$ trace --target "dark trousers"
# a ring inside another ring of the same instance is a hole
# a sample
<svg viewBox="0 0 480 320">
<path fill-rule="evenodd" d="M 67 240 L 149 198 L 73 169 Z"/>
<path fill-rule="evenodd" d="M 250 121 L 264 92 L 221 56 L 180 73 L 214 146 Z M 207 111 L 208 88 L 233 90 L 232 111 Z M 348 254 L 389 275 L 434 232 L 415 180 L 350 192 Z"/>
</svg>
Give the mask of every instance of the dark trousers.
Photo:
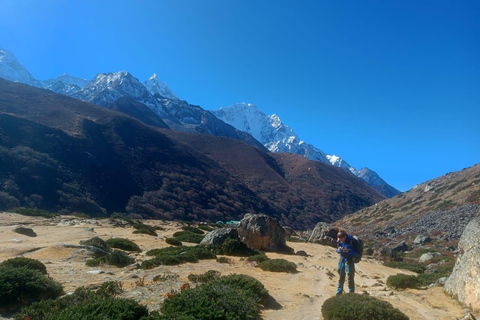
<svg viewBox="0 0 480 320">
<path fill-rule="evenodd" d="M 353 261 L 349 261 L 343 262 L 341 258 L 338 265 L 339 280 L 338 284 L 337 293 L 335 294 L 339 295 L 343 293 L 343 289 L 346 276 L 348 279 L 348 284 L 349 292 L 352 293 L 355 291 L 355 284 L 354 280 L 355 270 L 355 265 Z"/>
</svg>

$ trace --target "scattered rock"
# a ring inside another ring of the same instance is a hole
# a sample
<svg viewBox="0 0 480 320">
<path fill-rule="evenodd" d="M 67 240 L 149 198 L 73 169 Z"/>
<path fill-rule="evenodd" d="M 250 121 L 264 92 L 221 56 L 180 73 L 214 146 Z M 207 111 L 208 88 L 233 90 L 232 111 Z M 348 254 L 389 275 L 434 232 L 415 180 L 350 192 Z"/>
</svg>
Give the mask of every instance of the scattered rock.
<svg viewBox="0 0 480 320">
<path fill-rule="evenodd" d="M 87 274 L 102 274 L 105 272 L 101 270 L 90 270 L 92 271 L 87 271 Z"/>
<path fill-rule="evenodd" d="M 441 253 L 435 252 L 428 252 L 424 254 L 419 258 L 419 262 L 422 263 L 424 263 L 432 259 L 436 256 L 441 255 Z"/>
<path fill-rule="evenodd" d="M 94 232 L 94 228 L 92 227 L 88 227 L 83 230 L 89 232 Z"/>
<path fill-rule="evenodd" d="M 414 239 L 413 244 L 418 245 L 426 245 L 424 244 L 431 241 L 431 238 L 428 236 L 424 235 L 419 235 Z"/>
<path fill-rule="evenodd" d="M 312 256 L 308 254 L 304 251 L 302 250 L 301 250 L 300 250 L 296 252 L 296 255 L 307 257 Z"/>
<path fill-rule="evenodd" d="M 12 242 L 21 243 L 22 241 L 23 240 L 17 239 L 11 239 Z"/>
<path fill-rule="evenodd" d="M 317 243 L 330 246 L 336 248 L 337 246 L 337 237 L 338 229 L 324 222 L 319 222 L 315 227 L 308 241 L 309 242 Z"/>
<path fill-rule="evenodd" d="M 14 231 L 14 232 L 31 237 L 35 237 L 38 235 L 30 228 L 24 227 L 20 226 L 22 227 L 18 227 L 12 230 Z"/>
<path fill-rule="evenodd" d="M 246 214 L 243 219 L 242 219 L 238 228 L 238 234 L 240 239 L 250 248 L 258 250 L 268 250 L 272 251 L 284 249 L 286 246 L 286 233 L 277 220 L 266 215 L 261 214 L 257 215 L 251 214 Z"/>
<path fill-rule="evenodd" d="M 228 238 L 237 239 L 238 237 L 238 233 L 237 229 L 233 228 L 219 228 L 221 229 L 216 229 L 208 233 L 203 239 L 200 243 L 200 244 L 205 245 L 221 245 Z"/>
</svg>

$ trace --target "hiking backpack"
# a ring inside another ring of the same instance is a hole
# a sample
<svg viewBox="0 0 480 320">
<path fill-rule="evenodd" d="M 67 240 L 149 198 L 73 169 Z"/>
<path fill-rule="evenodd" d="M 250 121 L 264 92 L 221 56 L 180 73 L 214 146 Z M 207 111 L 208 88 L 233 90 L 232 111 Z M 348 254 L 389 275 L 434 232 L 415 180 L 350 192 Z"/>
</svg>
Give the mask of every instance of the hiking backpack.
<svg viewBox="0 0 480 320">
<path fill-rule="evenodd" d="M 359 254 L 357 257 L 353 257 L 353 262 L 355 263 L 359 263 L 361 260 L 363 254 L 364 242 L 364 241 L 357 236 L 353 236 L 352 239 L 353 239 L 352 244 L 354 250 Z"/>
</svg>

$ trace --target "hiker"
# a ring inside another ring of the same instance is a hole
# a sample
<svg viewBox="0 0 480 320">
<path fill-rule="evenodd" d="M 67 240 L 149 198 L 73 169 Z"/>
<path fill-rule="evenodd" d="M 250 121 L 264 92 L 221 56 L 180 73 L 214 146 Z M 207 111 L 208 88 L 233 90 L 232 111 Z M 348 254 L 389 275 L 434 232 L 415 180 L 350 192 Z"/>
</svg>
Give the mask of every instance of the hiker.
<svg viewBox="0 0 480 320">
<path fill-rule="evenodd" d="M 337 248 L 336 252 L 340 254 L 340 258 L 338 266 L 339 278 L 338 286 L 336 295 L 341 295 L 343 292 L 343 288 L 346 275 L 348 278 L 348 287 L 350 293 L 354 293 L 355 289 L 354 276 L 355 272 L 355 268 L 354 257 L 358 257 L 359 253 L 354 249 L 354 243 L 355 239 L 344 230 L 340 230 L 337 235 Z"/>
</svg>

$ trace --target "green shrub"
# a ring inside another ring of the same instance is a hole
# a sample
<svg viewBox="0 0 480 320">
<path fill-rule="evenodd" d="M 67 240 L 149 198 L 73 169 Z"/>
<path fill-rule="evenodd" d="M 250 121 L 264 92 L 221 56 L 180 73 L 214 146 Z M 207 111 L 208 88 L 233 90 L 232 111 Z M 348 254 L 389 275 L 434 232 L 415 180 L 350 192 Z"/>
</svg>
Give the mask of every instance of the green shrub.
<svg viewBox="0 0 480 320">
<path fill-rule="evenodd" d="M 31 303 L 39 300 L 56 298 L 62 294 L 63 294 L 63 289 L 61 284 L 47 277 L 39 271 L 30 269 L 29 267 L 2 267 L 0 270 L 0 307 L 16 307 L 31 304 Z"/>
<path fill-rule="evenodd" d="M 420 282 L 417 276 L 401 274 L 398 274 L 393 276 L 389 276 L 387 280 L 387 287 L 395 289 L 417 288 L 420 286 Z"/>
<path fill-rule="evenodd" d="M 87 246 L 92 246 L 100 249 L 106 252 L 110 251 L 110 249 L 106 241 L 98 237 L 95 237 L 84 241 L 80 241 L 80 244 Z"/>
<path fill-rule="evenodd" d="M 216 261 L 220 263 L 230 263 L 230 259 L 225 257 L 218 257 Z"/>
<path fill-rule="evenodd" d="M 85 265 L 88 267 L 97 267 L 101 265 L 106 263 L 106 259 L 105 256 L 101 257 L 92 259 L 86 261 Z"/>
<path fill-rule="evenodd" d="M 201 225 L 197 228 L 200 229 L 201 229 L 201 230 L 209 232 L 215 230 L 215 229 L 209 226 L 205 225 Z"/>
<path fill-rule="evenodd" d="M 16 213 L 27 216 L 38 216 L 48 218 L 52 218 L 58 216 L 58 214 L 35 208 L 18 207 L 10 210 L 8 211 L 11 212 Z"/>
<path fill-rule="evenodd" d="M 148 310 L 143 306 L 132 300 L 115 298 L 110 295 L 101 293 L 99 294 L 83 288 L 78 288 L 74 294 L 60 298 L 55 301 L 38 303 L 33 304 L 31 307 L 25 308 L 19 313 L 15 315 L 15 320 L 33 319 L 38 320 L 103 320 L 107 319 L 114 320 L 139 320 L 143 317 L 148 316 Z"/>
<path fill-rule="evenodd" d="M 197 274 L 199 275 L 193 274 L 189 274 L 188 277 L 189 281 L 196 283 L 208 283 L 212 282 L 216 280 L 220 277 L 220 272 L 219 272 L 215 270 L 209 270 L 203 274 Z"/>
<path fill-rule="evenodd" d="M 107 239 L 106 243 L 109 247 L 114 248 L 121 249 L 127 251 L 141 252 L 142 251 L 137 244 L 132 241 L 128 239 L 122 238 L 112 238 L 108 240 Z"/>
<path fill-rule="evenodd" d="M 108 295 L 111 296 L 116 296 L 124 292 L 119 282 L 115 281 L 109 281 L 103 283 L 96 293 L 102 296 Z"/>
<path fill-rule="evenodd" d="M 227 238 L 223 243 L 220 248 L 222 254 L 226 255 L 237 256 L 251 256 L 257 254 L 258 252 L 247 247 L 247 245 L 239 240 L 240 239 Z"/>
<path fill-rule="evenodd" d="M 396 261 L 391 261 L 389 262 L 385 262 L 384 265 L 385 266 L 392 268 L 403 269 L 411 271 L 420 274 L 424 272 L 426 268 L 422 264 L 410 262 Z"/>
<path fill-rule="evenodd" d="M 198 228 L 190 226 L 183 226 L 181 229 L 185 231 L 188 231 L 194 233 L 203 235 L 204 233 L 203 231 Z"/>
<path fill-rule="evenodd" d="M 173 238 L 166 238 L 165 241 L 168 244 L 175 246 L 182 246 L 182 242 L 177 239 Z"/>
<path fill-rule="evenodd" d="M 188 262 L 198 262 L 198 260 L 211 259 L 215 259 L 216 255 L 203 246 L 187 247 L 181 246 L 183 247 L 169 247 L 161 249 L 154 249 L 155 251 L 152 250 L 146 253 L 148 254 L 155 253 L 156 255 L 153 259 L 144 261 L 141 265 L 142 269 L 150 269 L 160 265 L 176 265 Z"/>
<path fill-rule="evenodd" d="M 154 227 L 147 225 L 141 222 L 135 222 L 133 225 L 133 226 L 136 230 L 132 233 L 137 234 L 145 234 L 155 236 L 157 236 L 157 234 Z"/>
<path fill-rule="evenodd" d="M 247 295 L 245 291 L 221 283 L 211 282 L 213 283 L 203 284 L 192 289 L 187 289 L 182 291 L 173 297 L 166 300 L 161 308 L 162 314 L 169 319 L 189 319 L 187 317 L 191 317 L 198 320 L 212 320 L 216 319 L 229 320 L 247 320 L 259 318 L 259 310 L 253 299 Z"/>
<path fill-rule="evenodd" d="M 253 299 L 256 302 L 266 301 L 268 296 L 268 292 L 265 288 L 263 284 L 255 278 L 248 275 L 238 274 L 232 274 L 227 276 L 223 276 L 216 280 L 216 283 L 224 284 L 232 288 L 240 289 L 247 293 L 247 295 Z"/>
<path fill-rule="evenodd" d="M 292 262 L 288 261 L 284 259 L 271 259 L 264 261 L 259 264 L 258 267 L 265 271 L 293 273 L 297 271 L 296 268 L 296 264 Z"/>
<path fill-rule="evenodd" d="M 175 233 L 174 232 L 173 237 L 179 241 L 186 242 L 195 243 L 199 243 L 203 240 L 204 236 L 190 231 L 179 231 Z"/>
<path fill-rule="evenodd" d="M 0 268 L 5 267 L 17 268 L 21 267 L 25 267 L 29 269 L 36 270 L 43 274 L 47 274 L 46 267 L 43 263 L 37 260 L 25 257 L 15 257 L 17 258 L 12 258 L 4 261 L 0 264 Z"/>
<path fill-rule="evenodd" d="M 348 320 L 357 319 L 380 320 L 408 320 L 409 318 L 399 310 L 395 308 L 389 303 L 367 295 L 351 294 L 345 294 L 327 299 L 322 306 L 322 315 L 325 320 Z"/>
<path fill-rule="evenodd" d="M 106 259 L 106 263 L 112 265 L 119 267 L 124 267 L 128 265 L 135 263 L 135 259 L 129 256 L 129 255 L 122 251 L 117 250 L 113 250 L 112 252 L 108 254 L 105 258 Z"/>
<path fill-rule="evenodd" d="M 163 249 L 152 249 L 146 252 L 147 257 L 148 256 L 155 256 L 163 251 Z"/>
<path fill-rule="evenodd" d="M 270 259 L 265 255 L 263 254 L 259 254 L 257 255 L 251 256 L 247 258 L 247 261 L 260 263 L 266 261 Z"/>
</svg>

